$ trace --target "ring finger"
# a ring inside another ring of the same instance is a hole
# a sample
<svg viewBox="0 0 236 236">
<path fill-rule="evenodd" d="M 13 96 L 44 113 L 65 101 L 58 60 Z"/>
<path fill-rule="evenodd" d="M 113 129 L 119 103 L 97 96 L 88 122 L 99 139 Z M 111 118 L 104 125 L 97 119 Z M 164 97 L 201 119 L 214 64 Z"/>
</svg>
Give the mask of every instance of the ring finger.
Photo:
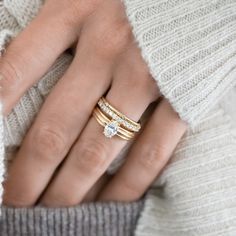
<svg viewBox="0 0 236 236">
<path fill-rule="evenodd" d="M 55 206 L 62 206 L 75 205 L 82 201 L 84 197 L 94 184 L 104 172 L 120 151 L 127 143 L 127 141 L 117 136 L 112 137 L 111 139 L 106 137 L 103 133 L 103 128 L 94 117 L 91 117 L 83 132 L 71 150 L 64 164 L 49 185 L 41 200 L 42 205 Z M 146 69 L 139 69 L 142 68 L 146 68 L 143 66 L 139 67 L 141 59 L 138 57 L 140 61 L 136 64 L 137 66 L 130 66 L 131 60 L 136 52 L 136 50 L 129 50 L 129 57 L 126 53 L 125 60 L 121 59 L 122 63 L 120 63 L 116 70 L 111 88 L 106 97 L 107 101 L 118 110 L 131 119 L 137 121 L 150 103 L 154 99 L 153 95 L 154 93 L 150 92 L 150 87 L 154 88 L 157 92 L 157 88 L 153 86 L 152 82 L 146 82 L 146 79 L 152 81 Z M 132 81 L 136 81 L 135 87 L 134 85 Z M 158 97 L 156 92 L 155 97 Z"/>
</svg>

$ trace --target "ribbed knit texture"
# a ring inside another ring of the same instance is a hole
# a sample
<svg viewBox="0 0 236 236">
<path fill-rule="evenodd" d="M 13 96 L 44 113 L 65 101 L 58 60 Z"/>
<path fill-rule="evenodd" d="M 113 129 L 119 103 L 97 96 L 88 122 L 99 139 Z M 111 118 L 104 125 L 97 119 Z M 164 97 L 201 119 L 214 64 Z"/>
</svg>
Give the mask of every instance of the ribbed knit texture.
<svg viewBox="0 0 236 236">
<path fill-rule="evenodd" d="M 162 174 L 148 194 L 147 200 L 136 230 L 136 236 L 206 236 L 236 236 L 236 143 L 235 128 L 232 128 L 236 121 L 231 119 L 221 108 L 217 108 L 210 113 L 192 130 L 189 129 L 178 145 L 174 154 L 170 162 L 165 168 Z"/>
<path fill-rule="evenodd" d="M 132 25 L 135 37 L 142 51 L 142 55 L 148 64 L 151 72 L 156 81 L 162 93 L 171 103 L 182 119 L 193 125 L 208 112 L 231 87 L 236 84 L 236 0 L 163 0 L 159 1 L 155 0 L 123 0 L 126 6 L 127 14 Z"/>
<path fill-rule="evenodd" d="M 9 236 L 132 236 L 137 219 L 143 203 L 141 202 L 135 202 L 131 204 L 113 203 L 108 203 L 104 204 L 100 203 L 92 204 L 83 204 L 77 207 L 61 208 L 54 209 L 52 208 L 42 208 L 38 207 L 27 209 L 29 208 L 2 208 L 2 220 L 0 226 L 0 235 Z"/>
<path fill-rule="evenodd" d="M 212 0 L 208 1 L 204 0 L 124 0 L 128 17 L 133 27 L 134 34 L 152 74 L 160 87 L 161 91 L 169 100 L 181 117 L 192 125 L 179 144 L 171 160 L 148 193 L 146 202 L 136 230 L 136 236 L 217 236 L 236 236 L 236 149 L 235 132 L 231 118 L 220 107 L 212 108 L 219 100 L 236 82 L 235 68 L 236 64 L 236 0 Z M 61 232 L 82 235 L 95 235 L 88 232 L 104 235 L 116 235 L 124 227 L 131 235 L 140 209 L 132 204 L 126 205 L 112 203 L 100 205 L 94 204 L 61 209 L 34 208 L 30 209 L 17 209 L 2 207 L 2 235 L 29 235 L 34 231 L 41 235 L 57 235 Z M 61 77 L 70 64 L 72 57 L 68 54 L 63 54 L 56 62 L 45 76 L 27 92 L 9 116 L 4 119 L 4 123 L 0 123 L 0 131 L 4 133 L 4 146 L 0 143 L 0 152 L 6 149 L 5 160 L 10 161 L 12 151 L 19 147 L 24 136 L 50 90 Z M 0 0 L 0 49 L 4 47 L 12 36 L 16 35 L 30 22 L 42 5 L 42 0 Z M 4 170 L 3 164 L 0 168 L 1 176 Z M 230 101 L 227 106 L 232 106 Z M 99 227 L 100 231 L 96 232 Z"/>
</svg>

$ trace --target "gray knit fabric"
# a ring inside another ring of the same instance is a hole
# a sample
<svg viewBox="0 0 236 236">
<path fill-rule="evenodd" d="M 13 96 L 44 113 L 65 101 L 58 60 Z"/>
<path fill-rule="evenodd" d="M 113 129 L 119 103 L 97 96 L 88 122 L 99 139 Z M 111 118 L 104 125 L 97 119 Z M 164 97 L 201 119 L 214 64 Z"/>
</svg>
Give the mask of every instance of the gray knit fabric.
<svg viewBox="0 0 236 236">
<path fill-rule="evenodd" d="M 40 207 L 30 208 L 10 208 L 2 207 L 2 217 L 0 225 L 0 235 L 5 236 L 132 236 L 136 225 L 136 222 L 143 204 L 140 200 L 139 202 L 129 203 L 125 204 L 121 203 L 99 203 L 83 204 L 80 206 L 65 208 L 44 208 Z"/>
</svg>

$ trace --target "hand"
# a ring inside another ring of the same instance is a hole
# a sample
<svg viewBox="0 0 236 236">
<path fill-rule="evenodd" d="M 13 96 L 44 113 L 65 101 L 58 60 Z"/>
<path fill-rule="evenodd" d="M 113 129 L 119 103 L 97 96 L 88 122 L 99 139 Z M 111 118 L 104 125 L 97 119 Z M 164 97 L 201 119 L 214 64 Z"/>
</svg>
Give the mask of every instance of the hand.
<svg viewBox="0 0 236 236">
<path fill-rule="evenodd" d="M 48 0 L 38 15 L 28 27 L 10 44 L 0 64 L 0 69 L 2 76 L 0 83 L 2 90 L 1 96 L 4 103 L 4 113 L 8 114 L 24 92 L 34 84 L 49 68 L 62 52 L 76 43 L 77 45 L 74 59 L 70 67 L 49 95 L 30 130 L 27 134 L 17 155 L 8 171 L 8 177 L 4 184 L 4 204 L 16 206 L 32 206 L 40 199 L 41 203 L 48 206 L 68 206 L 77 204 L 83 200 L 127 142 L 116 136 L 110 139 L 106 138 L 102 132 L 102 128 L 91 114 L 99 98 L 105 94 L 108 101 L 115 107 L 130 118 L 137 121 L 141 116 L 150 103 L 158 99 L 159 95 L 157 87 L 149 72 L 133 39 L 130 27 L 127 21 L 122 3 L 116 0 L 89 0 L 83 1 L 69 0 Z M 109 200 L 130 201 L 140 198 L 167 162 L 174 148 L 186 129 L 186 125 L 172 109 L 168 102 L 163 100 L 157 108 L 127 157 L 127 160 L 117 173 L 103 188 L 98 197 L 99 200 Z"/>
</svg>

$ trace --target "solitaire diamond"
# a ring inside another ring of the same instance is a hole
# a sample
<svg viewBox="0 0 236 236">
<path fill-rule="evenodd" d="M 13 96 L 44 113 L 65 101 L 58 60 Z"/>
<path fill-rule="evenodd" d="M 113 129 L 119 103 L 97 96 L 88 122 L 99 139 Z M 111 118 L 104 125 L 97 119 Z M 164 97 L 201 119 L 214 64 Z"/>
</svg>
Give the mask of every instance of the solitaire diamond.
<svg viewBox="0 0 236 236">
<path fill-rule="evenodd" d="M 106 137 L 110 138 L 117 134 L 119 125 L 118 122 L 114 121 L 112 121 L 106 125 L 104 129 L 104 132 L 103 132 Z"/>
</svg>

